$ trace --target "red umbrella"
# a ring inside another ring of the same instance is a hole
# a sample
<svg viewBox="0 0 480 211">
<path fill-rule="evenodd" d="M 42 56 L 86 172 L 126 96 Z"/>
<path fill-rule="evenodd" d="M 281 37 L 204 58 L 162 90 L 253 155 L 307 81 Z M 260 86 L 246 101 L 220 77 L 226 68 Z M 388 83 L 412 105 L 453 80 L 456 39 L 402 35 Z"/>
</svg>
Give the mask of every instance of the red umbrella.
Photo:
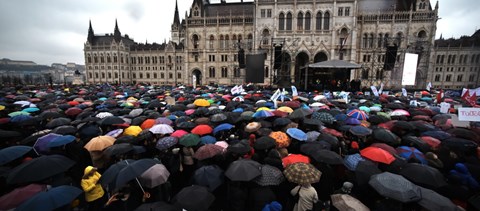
<svg viewBox="0 0 480 211">
<path fill-rule="evenodd" d="M 81 104 L 77 101 L 70 101 L 67 103 L 71 106 L 75 106 Z"/>
<path fill-rule="evenodd" d="M 286 167 L 291 164 L 296 163 L 310 163 L 310 158 L 304 155 L 298 154 L 291 154 L 286 157 L 282 159 L 283 166 Z"/>
<path fill-rule="evenodd" d="M 361 156 L 362 156 L 369 159 L 374 161 L 388 164 L 392 163 L 395 159 L 390 153 L 380 148 L 374 147 L 368 147 L 360 151 Z"/>
<path fill-rule="evenodd" d="M 388 152 L 393 155 L 397 154 L 397 150 L 391 146 L 387 144 L 383 143 L 374 143 L 370 146 L 380 148 Z"/>
<path fill-rule="evenodd" d="M 77 107 L 72 107 L 68 109 L 65 112 L 66 115 L 71 116 L 75 116 L 81 113 L 83 110 Z"/>
<path fill-rule="evenodd" d="M 184 130 L 177 130 L 173 132 L 170 136 L 180 138 L 185 135 L 189 133 L 188 132 Z"/>
<path fill-rule="evenodd" d="M 422 136 L 421 139 L 430 146 L 434 149 L 438 148 L 440 146 L 441 142 L 441 141 L 435 138 L 428 136 Z"/>
<path fill-rule="evenodd" d="M 46 185 L 38 184 L 31 184 L 26 186 L 14 189 L 13 191 L 0 197 L 0 210 L 9 210 L 19 206 L 21 204 L 25 201 L 38 193 L 46 190 L 47 189 Z"/>
<path fill-rule="evenodd" d="M 209 125 L 201 124 L 203 125 L 199 125 L 192 129 L 191 133 L 196 134 L 201 136 L 212 133 L 213 129 Z"/>
<path fill-rule="evenodd" d="M 326 133 L 332 135 L 336 137 L 343 137 L 343 134 L 340 132 L 334 129 L 329 128 L 325 128 L 321 130 L 322 133 Z"/>
<path fill-rule="evenodd" d="M 396 120 L 392 120 L 384 123 L 381 123 L 377 126 L 384 128 L 388 130 L 391 130 L 393 127 L 396 121 L 397 123 L 397 120 Z"/>
</svg>

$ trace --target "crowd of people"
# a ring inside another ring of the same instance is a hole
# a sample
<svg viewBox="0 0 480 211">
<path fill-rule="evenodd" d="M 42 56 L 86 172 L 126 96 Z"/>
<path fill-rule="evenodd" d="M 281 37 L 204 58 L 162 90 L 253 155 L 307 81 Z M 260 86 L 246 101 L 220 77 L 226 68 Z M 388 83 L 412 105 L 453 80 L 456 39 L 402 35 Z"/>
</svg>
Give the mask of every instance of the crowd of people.
<svg viewBox="0 0 480 211">
<path fill-rule="evenodd" d="M 480 210 L 480 149 L 480 122 L 460 122 L 455 108 L 466 105 L 461 98 L 446 96 L 436 99 L 434 92 L 422 91 L 420 96 L 399 92 L 381 93 L 377 96 L 360 91 L 356 81 L 352 81 L 353 92 L 296 92 L 289 89 L 278 96 L 277 90 L 257 87 L 253 85 L 242 87 L 241 92 L 232 94 L 229 87 L 157 87 L 145 85 L 113 85 L 105 84 L 64 87 L 2 87 L 0 93 L 0 210 L 205 210 L 252 211 L 362 210 Z M 449 102 L 453 107 L 441 113 L 440 102 Z"/>
</svg>

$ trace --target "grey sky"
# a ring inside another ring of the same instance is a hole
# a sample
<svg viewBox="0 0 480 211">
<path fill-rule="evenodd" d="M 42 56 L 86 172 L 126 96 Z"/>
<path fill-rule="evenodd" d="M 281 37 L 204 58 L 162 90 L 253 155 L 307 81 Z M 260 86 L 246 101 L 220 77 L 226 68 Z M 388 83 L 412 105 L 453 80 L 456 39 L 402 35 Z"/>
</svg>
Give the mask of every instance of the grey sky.
<svg viewBox="0 0 480 211">
<path fill-rule="evenodd" d="M 0 0 L 0 58 L 9 58 L 15 60 L 30 60 L 40 64 L 62 63 L 73 62 L 80 64 L 84 64 L 83 45 L 86 40 L 89 20 L 91 20 L 95 34 L 113 33 L 115 19 L 117 19 L 122 35 L 127 34 L 137 42 L 160 43 L 170 38 L 170 26 L 173 20 L 173 14 L 176 0 L 45 0 Z M 480 14 L 475 6 L 478 0 L 440 0 L 440 19 L 437 25 L 438 30 L 435 36 L 439 37 L 442 33 L 444 38 L 457 37 L 464 35 L 472 35 L 479 26 Z M 180 18 L 183 19 L 186 11 L 190 8 L 193 0 L 178 0 Z M 431 0 L 433 6 L 436 1 Z"/>
</svg>

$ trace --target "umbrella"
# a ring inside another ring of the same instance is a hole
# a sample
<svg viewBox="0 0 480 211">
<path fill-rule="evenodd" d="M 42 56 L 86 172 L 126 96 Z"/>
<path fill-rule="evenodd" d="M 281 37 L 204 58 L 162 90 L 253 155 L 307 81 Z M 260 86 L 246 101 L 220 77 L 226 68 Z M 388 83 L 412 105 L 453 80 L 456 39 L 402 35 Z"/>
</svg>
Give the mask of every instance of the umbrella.
<svg viewBox="0 0 480 211">
<path fill-rule="evenodd" d="M 8 114 L 8 116 L 13 117 L 20 115 L 30 115 L 30 113 L 23 111 L 14 111 L 16 112 L 12 112 Z"/>
<path fill-rule="evenodd" d="M 275 116 L 274 115 L 271 111 L 263 110 L 261 110 L 256 112 L 251 116 L 254 118 L 263 118 Z"/>
<path fill-rule="evenodd" d="M 39 108 L 35 107 L 28 107 L 30 108 L 26 108 L 22 110 L 22 111 L 30 113 L 36 112 L 40 110 Z"/>
<path fill-rule="evenodd" d="M 201 139 L 201 142 L 199 143 L 204 144 L 213 144 L 217 142 L 217 139 L 214 137 L 210 135 L 205 135 L 207 136 L 203 136 L 199 139 Z"/>
<path fill-rule="evenodd" d="M 260 172 L 261 164 L 255 161 L 246 159 L 240 159 L 242 160 L 237 160 L 230 164 L 225 173 L 226 177 L 233 181 L 250 181 L 257 177 L 261 175 L 261 170 Z"/>
<path fill-rule="evenodd" d="M 350 117 L 348 118 L 344 121 L 345 124 L 352 125 L 360 125 L 361 123 L 361 121 L 355 118 Z"/>
<path fill-rule="evenodd" d="M 159 139 L 156 144 L 156 148 L 159 150 L 164 150 L 168 149 L 173 146 L 177 144 L 178 142 L 178 138 L 172 136 L 168 136 Z"/>
<path fill-rule="evenodd" d="M 366 120 L 368 119 L 368 115 L 363 111 L 358 109 L 353 109 L 355 110 L 352 110 L 348 112 L 347 111 L 347 116 L 360 120 Z"/>
<path fill-rule="evenodd" d="M 427 136 L 422 136 L 419 138 L 427 144 L 434 149 L 436 149 L 440 146 L 441 142 L 441 141 L 433 137 Z"/>
<path fill-rule="evenodd" d="M 117 129 L 110 131 L 106 134 L 104 135 L 109 136 L 116 138 L 122 134 L 123 133 L 123 129 Z"/>
<path fill-rule="evenodd" d="M 69 116 L 75 116 L 83 112 L 83 110 L 81 108 L 77 107 L 74 107 L 67 109 L 65 112 L 66 115 Z"/>
<path fill-rule="evenodd" d="M 370 209 L 357 199 L 353 197 L 348 194 L 333 194 L 332 196 L 331 194 L 332 205 L 339 210 L 344 211 L 370 211 Z"/>
<path fill-rule="evenodd" d="M 182 211 L 182 209 L 180 208 L 175 207 L 175 206 L 168 203 L 161 201 L 157 201 L 159 202 L 148 203 L 144 203 L 135 209 L 135 211 Z"/>
<path fill-rule="evenodd" d="M 160 118 L 155 119 L 155 124 L 163 124 L 172 125 L 173 122 L 169 119 L 164 117 L 160 117 Z"/>
<path fill-rule="evenodd" d="M 273 126 L 278 127 L 283 127 L 291 123 L 292 121 L 290 119 L 286 118 L 276 118 L 273 122 Z"/>
<path fill-rule="evenodd" d="M 193 185 L 188 187 L 183 188 L 180 192 L 176 194 L 172 200 L 175 206 L 182 208 L 189 211 L 203 211 L 208 210 L 210 206 L 215 200 L 215 196 L 209 192 L 204 186 Z"/>
<path fill-rule="evenodd" d="M 76 162 L 62 155 L 49 155 L 47 156 L 42 156 L 33 159 L 18 166 L 11 170 L 6 180 L 8 184 L 12 184 L 25 183 L 44 180 L 50 177 L 66 171 L 74 165 Z"/>
<path fill-rule="evenodd" d="M 234 126 L 232 124 L 226 123 L 222 123 L 224 124 L 221 124 L 217 126 L 213 129 L 213 134 L 215 135 L 220 132 L 223 131 L 227 131 L 233 128 Z"/>
<path fill-rule="evenodd" d="M 380 148 L 374 147 L 366 147 L 360 151 L 360 154 L 364 157 L 374 161 L 388 164 L 392 163 L 395 159 L 390 153 Z"/>
<path fill-rule="evenodd" d="M 72 135 L 76 134 L 77 130 L 77 128 L 71 125 L 65 125 L 63 126 L 59 126 L 53 129 L 51 132 L 54 133 L 62 135 L 66 135 L 70 134 Z"/>
<path fill-rule="evenodd" d="M 98 124 L 106 126 L 110 125 L 121 124 L 126 123 L 124 122 L 126 121 L 121 118 L 117 116 L 108 116 L 103 118 L 98 121 Z"/>
<path fill-rule="evenodd" d="M 33 146 L 34 149 L 37 154 L 40 152 L 48 152 L 49 149 L 48 144 L 48 143 L 57 138 L 63 136 L 58 134 L 53 133 L 49 133 L 37 139 L 37 140 Z"/>
<path fill-rule="evenodd" d="M 311 117 L 312 119 L 316 119 L 321 121 L 322 122 L 326 124 L 333 124 L 336 120 L 330 113 L 324 112 L 313 112 L 312 116 Z"/>
<path fill-rule="evenodd" d="M 190 121 L 187 121 L 183 122 L 177 123 L 177 128 L 187 130 L 189 131 L 196 127 L 198 125 L 195 123 Z"/>
<path fill-rule="evenodd" d="M 252 180 L 259 185 L 264 186 L 275 186 L 281 184 L 285 179 L 285 178 L 282 172 L 278 168 L 268 165 L 262 165 L 260 170 L 262 175 Z"/>
<path fill-rule="evenodd" d="M 44 120 L 48 119 L 52 119 L 60 117 L 63 117 L 64 115 L 58 112 L 54 111 L 45 111 L 43 112 L 38 116 Z"/>
<path fill-rule="evenodd" d="M 228 151 L 234 153 L 238 155 L 244 155 L 250 152 L 251 150 L 251 148 L 246 140 L 242 140 L 242 141 L 229 145 L 227 148 Z"/>
<path fill-rule="evenodd" d="M 219 154 L 222 154 L 224 149 L 220 146 L 212 144 L 206 144 L 196 149 L 198 150 L 194 153 L 193 157 L 199 160 L 204 160 L 215 156 Z"/>
<path fill-rule="evenodd" d="M 290 140 L 288 136 L 283 132 L 279 131 L 276 131 L 271 133 L 270 132 L 269 136 L 274 139 L 276 143 L 279 148 L 286 147 L 288 147 L 290 144 Z"/>
<path fill-rule="evenodd" d="M 51 129 L 55 128 L 59 126 L 68 125 L 71 123 L 71 120 L 67 118 L 61 117 L 57 118 L 56 118 L 49 121 L 45 126 L 46 128 Z"/>
<path fill-rule="evenodd" d="M 310 109 L 306 108 L 299 108 L 295 109 L 291 114 L 290 112 L 289 118 L 294 119 L 304 118 L 305 117 L 312 114 L 314 112 Z"/>
<path fill-rule="evenodd" d="M 196 134 L 187 134 L 183 136 L 179 139 L 179 144 L 180 144 L 187 147 L 194 146 L 196 146 L 201 141 L 199 136 Z"/>
<path fill-rule="evenodd" d="M 130 126 L 125 129 L 124 130 L 123 134 L 126 135 L 132 136 L 136 136 L 141 132 L 142 132 L 143 129 L 139 126 L 133 125 L 134 126 Z"/>
<path fill-rule="evenodd" d="M 155 164 L 140 175 L 138 179 L 142 185 L 149 188 L 153 188 L 165 183 L 168 179 L 170 175 L 170 173 L 163 164 Z"/>
<path fill-rule="evenodd" d="M 133 151 L 133 145 L 129 143 L 122 143 L 118 144 L 115 144 L 108 147 L 103 151 L 105 155 L 109 156 L 110 157 L 118 155 L 120 155 Z"/>
<path fill-rule="evenodd" d="M 432 190 L 420 187 L 419 186 L 422 197 L 422 199 L 417 203 L 421 206 L 427 210 L 444 211 L 456 210 L 460 210 L 450 199 L 443 196 Z"/>
<path fill-rule="evenodd" d="M 130 163 L 127 161 L 125 161 L 128 165 L 119 171 L 116 179 L 115 186 L 116 188 L 120 188 L 128 182 L 140 176 L 154 165 L 158 164 L 156 160 L 150 159 L 145 159 L 147 158 L 138 160 L 135 161 Z"/>
<path fill-rule="evenodd" d="M 295 163 L 286 167 L 284 171 L 285 178 L 289 181 L 298 184 L 310 184 L 319 182 L 322 173 L 312 165 L 307 163 Z"/>
<path fill-rule="evenodd" d="M 205 99 L 198 99 L 194 101 L 193 104 L 198 107 L 206 107 L 210 106 L 210 102 Z"/>
<path fill-rule="evenodd" d="M 366 136 L 372 134 L 372 130 L 366 127 L 362 126 L 354 126 L 350 128 L 349 131 L 350 132 L 354 135 L 359 136 Z"/>
<path fill-rule="evenodd" d="M 410 116 L 410 113 L 408 111 L 401 109 L 397 109 L 393 111 L 390 114 L 390 116 Z"/>
<path fill-rule="evenodd" d="M 154 134 L 169 134 L 174 132 L 174 130 L 170 125 L 164 124 L 156 124 L 148 130 Z"/>
<path fill-rule="evenodd" d="M 314 151 L 310 151 L 309 155 L 308 153 L 307 155 L 313 158 L 315 161 L 333 165 L 339 165 L 343 164 L 343 159 L 339 154 L 329 150 L 323 149 L 319 150 L 318 150 L 313 153 L 312 152 Z"/>
<path fill-rule="evenodd" d="M 71 135 L 62 135 L 64 136 L 60 136 L 53 139 L 47 144 L 47 147 L 56 147 L 65 145 L 72 142 L 76 139 L 76 137 Z"/>
<path fill-rule="evenodd" d="M 185 135 L 189 133 L 188 132 L 184 130 L 177 130 L 175 131 L 171 134 L 169 135 L 172 137 L 180 138 Z"/>
<path fill-rule="evenodd" d="M 320 132 L 316 131 L 310 131 L 306 133 L 307 137 L 307 142 L 313 142 L 317 140 L 320 134 Z"/>
<path fill-rule="evenodd" d="M 396 149 L 398 155 L 408 160 L 413 158 L 419 161 L 423 164 L 427 164 L 424 154 L 417 149 L 413 147 L 401 146 Z"/>
<path fill-rule="evenodd" d="M 226 120 L 227 120 L 227 116 L 226 115 L 222 113 L 217 113 L 219 114 L 215 114 L 210 117 L 210 121 L 216 123 L 222 122 Z"/>
<path fill-rule="evenodd" d="M 130 163 L 134 162 L 136 160 L 122 160 L 108 167 L 102 175 L 99 181 L 100 185 L 101 183 L 103 187 L 108 187 L 109 190 L 114 190 L 115 188 L 115 184 L 118 173 Z"/>
<path fill-rule="evenodd" d="M 194 184 L 206 187 L 209 191 L 213 191 L 221 185 L 224 181 L 224 173 L 222 169 L 219 166 L 215 165 L 207 165 L 201 167 L 196 170 L 193 176 Z"/>
<path fill-rule="evenodd" d="M 32 148 L 33 147 L 25 146 L 9 146 L 11 147 L 4 148 L 0 150 L 0 166 L 10 162 L 23 156 L 29 152 Z"/>
<path fill-rule="evenodd" d="M 421 200 L 421 193 L 420 188 L 409 181 L 403 177 L 399 175 L 393 174 L 389 172 L 384 172 L 384 173 L 373 175 L 370 179 L 369 184 L 381 195 L 386 197 L 391 198 L 404 203 L 415 202 Z"/>
<path fill-rule="evenodd" d="M 92 151 L 101 151 L 110 146 L 114 144 L 115 140 L 116 139 L 110 136 L 98 136 L 96 137 L 91 139 L 84 147 L 86 149 L 91 152 Z"/>
<path fill-rule="evenodd" d="M 355 169 L 355 177 L 357 181 L 357 182 L 360 186 L 365 185 L 368 183 L 371 177 L 371 176 L 382 173 L 382 171 L 378 168 L 376 164 L 371 161 L 367 160 L 363 160 L 365 161 L 359 161 L 356 168 Z"/>
<path fill-rule="evenodd" d="M 392 155 L 397 155 L 397 153 L 396 149 L 391 146 L 384 143 L 374 143 L 369 146 L 373 147 L 376 147 L 384 150 L 388 152 Z"/>
<path fill-rule="evenodd" d="M 254 147 L 255 150 L 264 150 L 274 148 L 276 145 L 275 139 L 272 138 L 268 136 L 263 136 L 257 139 L 256 140 L 253 147 Z"/>
<path fill-rule="evenodd" d="M 390 131 L 386 129 L 382 128 L 377 128 L 373 130 L 372 135 L 373 139 L 374 139 L 379 142 L 385 143 L 393 146 L 401 143 L 401 141 L 399 137 Z"/>
<path fill-rule="evenodd" d="M 94 116 L 99 118 L 101 119 L 111 116 L 115 116 L 111 113 L 109 112 L 101 112 L 96 115 Z"/>
<path fill-rule="evenodd" d="M 199 136 L 204 135 L 212 133 L 213 129 L 209 125 L 203 124 L 201 125 L 199 125 L 192 129 L 191 132 L 194 134 L 201 135 Z"/>
<path fill-rule="evenodd" d="M 64 185 L 56 187 L 46 190 L 48 191 L 38 193 L 31 198 L 24 202 L 14 210 L 23 211 L 36 211 L 53 210 L 57 208 L 61 207 L 70 203 L 80 195 L 83 191 L 76 187 Z"/>
<path fill-rule="evenodd" d="M 251 122 L 249 123 L 245 126 L 245 130 L 243 131 L 250 133 L 251 133 L 255 132 L 261 128 L 261 124 L 258 122 Z"/>
<path fill-rule="evenodd" d="M 431 167 L 427 165 L 423 165 L 415 163 L 409 163 L 404 165 L 402 169 L 400 170 L 399 174 L 403 176 L 412 182 L 418 185 L 429 188 L 439 188 L 443 186 L 447 185 L 446 181 L 444 177 L 440 171 L 435 168 Z"/>
<path fill-rule="evenodd" d="M 294 110 L 291 108 L 286 106 L 282 106 L 276 109 L 279 111 L 280 111 L 288 113 L 292 113 Z"/>
<path fill-rule="evenodd" d="M 0 197 L 0 210 L 9 210 L 19 206 L 22 203 L 32 197 L 38 193 L 46 190 L 47 189 L 47 185 L 41 184 L 29 184 L 29 185 L 17 188 L 10 192 Z"/>
<path fill-rule="evenodd" d="M 427 131 L 422 133 L 421 135 L 424 136 L 429 136 L 439 140 L 442 141 L 448 138 L 452 137 L 453 136 L 449 133 L 442 131 L 436 130 L 434 131 Z"/>
<path fill-rule="evenodd" d="M 366 160 L 358 153 L 357 153 L 350 155 L 346 155 L 344 159 L 344 165 L 351 171 L 355 171 L 357 167 L 359 162 Z"/>
<path fill-rule="evenodd" d="M 478 147 L 477 143 L 476 143 L 473 141 L 461 138 L 456 137 L 452 137 L 450 138 L 444 139 L 441 144 L 444 146 L 448 147 L 450 149 L 455 149 L 463 151 L 473 151 Z"/>
<path fill-rule="evenodd" d="M 306 133 L 299 129 L 295 128 L 290 128 L 288 129 L 287 129 L 286 133 L 293 138 L 301 141 L 305 141 L 307 140 L 307 136 Z"/>
</svg>

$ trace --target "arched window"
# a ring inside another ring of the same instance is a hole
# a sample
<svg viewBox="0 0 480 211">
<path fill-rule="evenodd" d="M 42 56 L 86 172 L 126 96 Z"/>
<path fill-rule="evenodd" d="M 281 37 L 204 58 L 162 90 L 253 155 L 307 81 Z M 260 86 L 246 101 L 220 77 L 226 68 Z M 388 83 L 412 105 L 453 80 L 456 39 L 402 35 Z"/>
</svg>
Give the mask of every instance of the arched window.
<svg viewBox="0 0 480 211">
<path fill-rule="evenodd" d="M 398 32 L 397 34 L 396 41 L 397 46 L 400 47 L 402 42 L 403 37 L 403 33 L 402 32 Z"/>
<path fill-rule="evenodd" d="M 228 49 L 230 48 L 229 35 L 225 35 L 225 48 Z"/>
<path fill-rule="evenodd" d="M 316 30 L 321 30 L 322 28 L 322 17 L 323 19 L 322 15 L 322 12 L 318 11 L 320 12 L 317 12 L 316 17 L 316 24 L 315 24 L 316 26 Z"/>
<path fill-rule="evenodd" d="M 263 45 L 267 45 L 269 44 L 270 34 L 268 29 L 264 29 L 262 33 L 262 43 Z"/>
<path fill-rule="evenodd" d="M 193 35 L 192 39 L 193 41 L 193 45 L 194 49 L 197 49 L 199 46 L 199 39 L 198 35 L 194 34 L 196 35 Z"/>
<path fill-rule="evenodd" d="M 324 15 L 324 19 L 323 23 L 324 21 L 323 25 L 324 24 L 323 30 L 329 30 L 330 26 L 330 15 L 328 11 L 327 12 L 326 11 Z"/>
<path fill-rule="evenodd" d="M 311 29 L 311 16 L 310 12 L 306 12 L 305 17 L 305 24 L 304 28 L 306 31 L 310 31 Z"/>
<path fill-rule="evenodd" d="M 224 36 L 222 35 L 220 35 L 220 49 L 225 49 Z"/>
<path fill-rule="evenodd" d="M 287 17 L 286 28 L 287 31 L 291 31 L 292 29 L 292 15 L 289 11 L 289 13 L 287 13 Z"/>
<path fill-rule="evenodd" d="M 227 67 L 222 67 L 221 70 L 221 77 L 223 78 L 227 78 L 228 76 L 228 71 Z"/>
<path fill-rule="evenodd" d="M 426 38 L 427 37 L 427 33 L 423 30 L 421 30 L 418 34 L 418 38 Z"/>
<path fill-rule="evenodd" d="M 436 82 L 440 81 L 441 76 L 442 75 L 438 74 L 436 75 L 435 76 L 434 81 Z"/>
<path fill-rule="evenodd" d="M 368 34 L 365 33 L 363 37 L 363 48 L 367 48 L 368 46 Z"/>
<path fill-rule="evenodd" d="M 372 32 L 369 37 L 368 46 L 369 48 L 373 48 L 374 42 L 374 35 Z"/>
<path fill-rule="evenodd" d="M 450 82 L 452 77 L 452 75 L 448 74 L 450 75 L 447 75 L 445 80 L 446 82 Z"/>
<path fill-rule="evenodd" d="M 215 78 L 215 68 L 214 67 L 210 67 L 209 70 L 209 77 L 211 78 Z"/>
<path fill-rule="evenodd" d="M 378 36 L 377 45 L 378 48 L 382 48 L 383 46 L 383 35 L 381 32 Z"/>
<path fill-rule="evenodd" d="M 213 35 L 210 35 L 209 42 L 209 47 L 212 51 L 214 49 L 214 45 L 215 39 Z"/>
<path fill-rule="evenodd" d="M 303 27 L 303 21 L 304 17 L 302 12 L 299 12 L 297 16 L 297 30 L 301 30 L 305 29 Z"/>
<path fill-rule="evenodd" d="M 285 15 L 282 13 L 280 13 L 279 18 L 279 31 L 281 31 L 285 30 Z"/>
</svg>

